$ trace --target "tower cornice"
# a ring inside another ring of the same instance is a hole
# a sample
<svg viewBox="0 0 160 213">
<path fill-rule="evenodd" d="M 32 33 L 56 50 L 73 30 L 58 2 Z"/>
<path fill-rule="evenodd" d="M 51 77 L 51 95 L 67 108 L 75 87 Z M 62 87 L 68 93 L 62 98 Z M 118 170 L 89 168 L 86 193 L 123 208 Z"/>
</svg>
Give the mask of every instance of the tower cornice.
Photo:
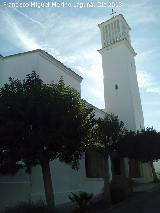
<svg viewBox="0 0 160 213">
<path fill-rule="evenodd" d="M 99 29 L 100 28 L 104 26 L 109 23 L 111 23 L 111 22 L 120 18 L 122 18 L 125 23 L 128 27 L 128 30 L 132 30 L 131 29 L 127 22 L 122 14 L 118 14 L 120 15 L 117 15 L 108 20 L 105 20 L 107 21 L 100 23 L 102 24 L 98 24 Z"/>
<path fill-rule="evenodd" d="M 123 15 L 120 14 L 106 21 L 101 23 L 102 24 L 98 25 L 99 27 L 101 32 L 101 36 L 102 48 L 104 48 L 114 44 L 115 43 L 119 43 L 117 42 L 127 39 L 130 44 L 131 47 L 131 42 L 129 32 L 131 29 L 123 16 Z"/>
</svg>

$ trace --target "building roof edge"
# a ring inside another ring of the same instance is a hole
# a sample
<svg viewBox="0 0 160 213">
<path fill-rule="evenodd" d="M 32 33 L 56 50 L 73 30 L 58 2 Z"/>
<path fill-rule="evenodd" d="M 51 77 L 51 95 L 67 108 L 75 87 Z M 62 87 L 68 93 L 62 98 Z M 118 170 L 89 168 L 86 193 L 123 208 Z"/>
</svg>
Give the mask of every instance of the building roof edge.
<svg viewBox="0 0 160 213">
<path fill-rule="evenodd" d="M 70 74 L 79 81 L 81 82 L 83 79 L 82 77 L 75 72 L 70 68 L 65 65 L 50 54 L 47 52 L 41 49 L 37 49 L 33 50 L 24 52 L 11 55 L 3 57 L 3 56 L 1 57 L 5 58 L 3 59 L 13 57 L 21 55 L 33 53 L 38 52 L 45 56 L 49 57 L 50 60 L 58 63 L 58 65 L 62 67 L 64 69 L 66 69 L 64 70 L 70 73 L 68 74 Z"/>
</svg>

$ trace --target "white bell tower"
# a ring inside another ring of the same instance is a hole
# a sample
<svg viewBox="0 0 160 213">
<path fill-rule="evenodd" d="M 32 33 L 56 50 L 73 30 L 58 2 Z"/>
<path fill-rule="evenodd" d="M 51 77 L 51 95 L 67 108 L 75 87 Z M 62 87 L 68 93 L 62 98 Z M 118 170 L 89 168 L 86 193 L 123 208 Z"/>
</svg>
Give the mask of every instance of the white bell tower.
<svg viewBox="0 0 160 213">
<path fill-rule="evenodd" d="M 99 51 L 102 56 L 102 63 L 104 78 L 104 89 L 105 107 L 105 111 L 113 114 L 118 115 L 119 119 L 123 121 L 128 130 L 136 130 L 144 127 L 143 113 L 142 110 L 140 97 L 136 73 L 135 58 L 136 54 L 131 44 L 129 32 L 131 29 L 122 15 L 120 14 L 98 25 L 100 29 L 101 33 L 101 37 L 102 47 Z"/>
</svg>

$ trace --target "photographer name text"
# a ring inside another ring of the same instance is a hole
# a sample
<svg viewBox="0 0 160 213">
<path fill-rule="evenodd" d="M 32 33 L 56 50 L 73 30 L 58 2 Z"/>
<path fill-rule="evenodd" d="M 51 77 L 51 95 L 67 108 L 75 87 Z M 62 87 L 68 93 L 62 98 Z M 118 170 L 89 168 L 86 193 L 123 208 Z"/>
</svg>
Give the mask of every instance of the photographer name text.
<svg viewBox="0 0 160 213">
<path fill-rule="evenodd" d="M 111 8 L 122 7 L 123 5 L 122 1 L 107 1 L 87 2 L 89 3 L 85 2 L 65 2 L 66 1 L 60 2 L 53 1 L 51 2 L 38 2 L 34 1 L 28 2 L 5 2 L 5 1 L 0 3 L 0 7 L 15 8 L 39 8 L 37 9 L 44 8 L 108 8 L 106 7 Z"/>
</svg>

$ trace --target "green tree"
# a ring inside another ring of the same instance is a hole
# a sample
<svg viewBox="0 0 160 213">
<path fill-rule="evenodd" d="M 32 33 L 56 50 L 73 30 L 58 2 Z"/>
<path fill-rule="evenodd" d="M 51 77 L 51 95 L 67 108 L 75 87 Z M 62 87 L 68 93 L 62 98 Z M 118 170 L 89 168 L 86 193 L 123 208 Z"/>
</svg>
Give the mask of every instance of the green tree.
<svg viewBox="0 0 160 213">
<path fill-rule="evenodd" d="M 126 130 L 125 130 L 123 122 L 118 119 L 118 116 L 114 116 L 116 115 L 106 113 L 105 117 L 104 119 L 100 118 L 97 121 L 97 125 L 95 126 L 96 142 L 94 148 L 102 152 L 104 156 L 104 165 L 105 169 L 104 174 L 104 196 L 105 200 L 107 200 L 108 205 L 111 205 L 111 200 L 109 182 L 109 167 L 108 163 L 109 163 L 108 159 L 110 154 L 115 150 L 116 144 L 121 136 L 122 135 L 124 134 Z"/>
<path fill-rule="evenodd" d="M 154 179 L 154 181 L 157 181 L 157 178 L 153 164 L 153 161 L 159 160 L 160 158 L 160 132 L 157 132 L 155 129 L 151 128 L 145 128 L 147 129 L 143 129 L 136 132 L 131 131 L 126 133 L 117 144 L 117 150 L 122 157 L 128 157 L 128 158 L 150 163 L 151 166 Z"/>
<path fill-rule="evenodd" d="M 8 83 L 3 86 L 0 90 L 0 173 L 14 173 L 21 168 L 25 168 L 27 172 L 31 172 L 32 166 L 40 165 L 42 169 L 46 200 L 49 207 L 54 207 L 54 192 L 52 184 L 49 162 L 58 159 L 61 161 L 71 165 L 73 169 L 79 169 L 79 160 L 85 150 L 85 146 L 89 143 L 92 133 L 92 127 L 94 124 L 94 115 L 91 108 L 87 106 L 85 101 L 80 98 L 80 94 L 75 90 L 69 87 L 66 87 L 62 79 L 56 84 L 45 84 L 34 71 L 30 74 L 22 81 L 10 78 Z"/>
</svg>

